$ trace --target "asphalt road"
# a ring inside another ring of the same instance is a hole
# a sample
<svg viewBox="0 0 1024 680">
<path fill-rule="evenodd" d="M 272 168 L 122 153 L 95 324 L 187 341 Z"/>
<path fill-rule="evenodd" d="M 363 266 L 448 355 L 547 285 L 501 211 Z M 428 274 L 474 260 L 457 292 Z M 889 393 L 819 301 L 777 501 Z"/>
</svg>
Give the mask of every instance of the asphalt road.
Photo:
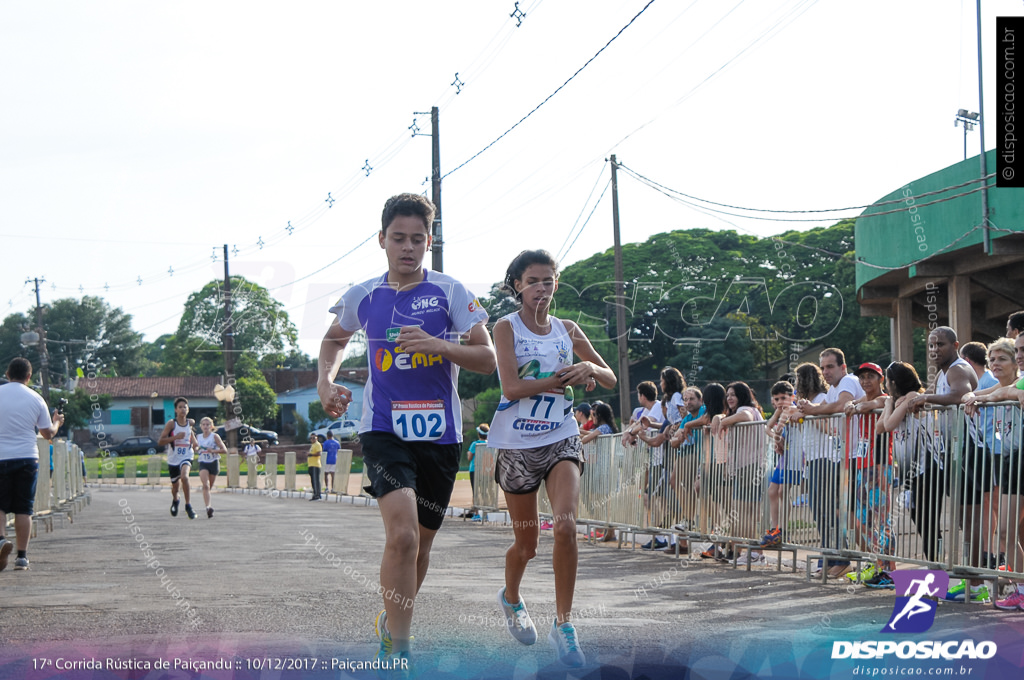
<svg viewBox="0 0 1024 680">
<path fill-rule="evenodd" d="M 342 660 L 369 661 L 377 652 L 372 623 L 382 604 L 375 585 L 383 544 L 383 526 L 376 507 L 217 491 L 213 519 L 169 516 L 169 489 L 92 487 L 91 502 L 70 525 L 39 535 L 30 545 L 31 570 L 0 572 L 0 678 L 373 677 L 372 672 L 330 670 Z M 580 541 L 576 628 L 589 665 L 574 671 L 561 667 L 545 638 L 554 612 L 551 536 L 542 536 L 538 557 L 531 564 L 522 590 L 542 638 L 534 647 L 522 647 L 508 635 L 494 599 L 503 582 L 503 553 L 511 542 L 511 527 L 448 519 L 435 541 L 430 571 L 416 604 L 413 627 L 416 670 L 420 677 L 459 678 L 494 677 L 676 677 L 725 678 L 767 674 L 773 677 L 851 677 L 852 662 L 831 661 L 832 640 L 875 639 L 893 610 L 893 592 L 806 581 L 803 576 L 759 567 L 750 573 L 719 564 L 678 561 L 669 556 Z M 979 640 L 998 626 L 1024 640 L 1024 613 L 1010 614 L 978 605 L 942 604 L 929 638 L 972 635 Z M 201 670 L 201 662 L 225 659 L 231 670 Z M 131 664 L 167 663 L 166 670 L 129 670 Z M 94 659 L 108 667 L 99 672 L 86 667 Z"/>
</svg>

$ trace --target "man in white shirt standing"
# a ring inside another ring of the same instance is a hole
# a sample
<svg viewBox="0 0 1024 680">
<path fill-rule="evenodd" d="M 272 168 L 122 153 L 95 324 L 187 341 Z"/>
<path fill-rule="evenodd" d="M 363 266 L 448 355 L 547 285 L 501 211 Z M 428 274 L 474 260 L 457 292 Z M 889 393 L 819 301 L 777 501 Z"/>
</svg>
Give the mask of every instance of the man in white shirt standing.
<svg viewBox="0 0 1024 680">
<path fill-rule="evenodd" d="M 8 366 L 6 376 L 10 382 L 0 386 L 0 518 L 6 513 L 14 513 L 17 549 L 14 570 L 25 570 L 29 568 L 27 553 L 39 465 L 36 428 L 45 439 L 52 439 L 64 421 L 64 415 L 55 411 L 52 420 L 42 397 L 28 387 L 32 372 L 31 362 L 23 358 L 15 358 Z M 4 523 L 0 521 L 0 571 L 6 568 L 13 546 L 4 536 Z"/>
<path fill-rule="evenodd" d="M 841 548 L 838 532 L 838 509 L 842 500 L 840 493 L 840 484 L 844 452 L 841 448 L 844 442 L 851 446 L 855 446 L 852 429 L 845 433 L 839 431 L 846 423 L 836 414 L 843 414 L 846 403 L 862 397 L 864 392 L 855 376 L 848 374 L 843 351 L 837 348 L 827 348 L 819 354 L 819 364 L 823 376 L 829 388 L 824 401 L 814 404 L 805 399 L 798 400 L 797 407 L 803 415 L 834 415 L 826 422 L 831 435 L 829 439 L 831 450 L 825 455 L 818 456 L 808 463 L 808 479 L 810 488 L 811 502 L 824 548 Z M 832 560 L 830 575 L 835 577 L 849 567 L 849 562 Z"/>
</svg>

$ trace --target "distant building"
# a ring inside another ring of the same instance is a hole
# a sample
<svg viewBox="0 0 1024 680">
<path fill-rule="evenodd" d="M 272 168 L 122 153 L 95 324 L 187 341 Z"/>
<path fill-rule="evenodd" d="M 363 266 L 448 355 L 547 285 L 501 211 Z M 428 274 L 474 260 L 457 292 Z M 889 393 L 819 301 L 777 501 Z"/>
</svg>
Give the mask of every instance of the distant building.
<svg viewBox="0 0 1024 680">
<path fill-rule="evenodd" d="M 102 431 L 120 441 L 124 437 L 158 434 L 165 423 L 174 416 L 174 399 L 182 396 L 189 400 L 190 416 L 197 421 L 206 415 L 215 419 L 218 403 L 214 395 L 214 388 L 221 384 L 222 378 L 218 376 L 192 376 L 188 377 L 123 377 L 79 379 L 77 385 L 91 395 L 109 394 L 113 400 L 109 410 L 96 412 L 88 425 L 92 434 Z"/>
</svg>

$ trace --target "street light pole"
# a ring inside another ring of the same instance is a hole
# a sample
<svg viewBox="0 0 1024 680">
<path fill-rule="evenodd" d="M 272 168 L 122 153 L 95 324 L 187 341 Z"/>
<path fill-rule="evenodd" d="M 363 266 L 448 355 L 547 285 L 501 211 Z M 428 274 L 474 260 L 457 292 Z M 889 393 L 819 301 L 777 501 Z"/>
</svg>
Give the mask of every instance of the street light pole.
<svg viewBox="0 0 1024 680">
<path fill-rule="evenodd" d="M 962 125 L 964 133 L 964 160 L 967 160 L 967 133 L 973 130 L 975 125 L 979 123 L 980 115 L 979 113 L 967 111 L 966 109 L 959 109 L 955 118 L 954 126 Z"/>
</svg>

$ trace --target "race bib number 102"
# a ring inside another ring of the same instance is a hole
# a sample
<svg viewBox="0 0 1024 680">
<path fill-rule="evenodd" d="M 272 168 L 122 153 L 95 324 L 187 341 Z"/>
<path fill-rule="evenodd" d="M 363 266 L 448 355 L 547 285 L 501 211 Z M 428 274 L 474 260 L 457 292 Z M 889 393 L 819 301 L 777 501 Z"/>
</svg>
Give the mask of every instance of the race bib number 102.
<svg viewBox="0 0 1024 680">
<path fill-rule="evenodd" d="M 406 441 L 434 441 L 439 439 L 444 435 L 446 428 L 445 409 L 443 400 L 435 401 L 395 401 L 391 402 L 393 430 L 397 436 Z"/>
</svg>

